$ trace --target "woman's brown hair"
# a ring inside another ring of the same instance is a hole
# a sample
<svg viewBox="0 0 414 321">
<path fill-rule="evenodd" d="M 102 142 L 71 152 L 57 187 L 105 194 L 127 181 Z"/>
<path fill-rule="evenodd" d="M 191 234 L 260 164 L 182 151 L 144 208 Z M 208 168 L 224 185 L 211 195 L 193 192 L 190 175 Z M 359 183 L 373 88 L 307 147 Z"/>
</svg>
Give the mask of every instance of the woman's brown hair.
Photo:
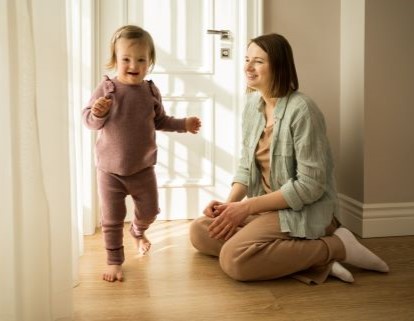
<svg viewBox="0 0 414 321">
<path fill-rule="evenodd" d="M 269 61 L 270 69 L 272 76 L 267 94 L 271 97 L 283 97 L 299 89 L 299 85 L 293 55 L 292 49 L 286 38 L 281 35 L 275 33 L 263 35 L 252 39 L 249 44 L 254 43 L 267 53 Z M 247 88 L 247 92 L 251 92 L 255 89 Z"/>
</svg>

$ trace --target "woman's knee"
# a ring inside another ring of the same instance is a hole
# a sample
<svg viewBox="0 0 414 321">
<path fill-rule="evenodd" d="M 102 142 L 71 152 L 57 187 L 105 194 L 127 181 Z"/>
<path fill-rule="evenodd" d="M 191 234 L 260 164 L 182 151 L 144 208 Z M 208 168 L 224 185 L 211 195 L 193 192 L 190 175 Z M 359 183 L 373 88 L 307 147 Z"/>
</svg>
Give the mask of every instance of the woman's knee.
<svg viewBox="0 0 414 321">
<path fill-rule="evenodd" d="M 222 270 L 231 278 L 238 281 L 249 281 L 254 279 L 249 267 L 249 262 L 243 258 L 243 250 L 234 246 L 228 241 L 222 248 L 220 254 L 219 260 Z"/>
<path fill-rule="evenodd" d="M 189 234 L 190 236 L 190 240 L 192 244 L 197 250 L 201 250 L 203 248 L 206 241 L 206 237 L 208 237 L 208 218 L 204 217 L 201 217 L 196 219 L 191 223 L 190 228 Z"/>
</svg>

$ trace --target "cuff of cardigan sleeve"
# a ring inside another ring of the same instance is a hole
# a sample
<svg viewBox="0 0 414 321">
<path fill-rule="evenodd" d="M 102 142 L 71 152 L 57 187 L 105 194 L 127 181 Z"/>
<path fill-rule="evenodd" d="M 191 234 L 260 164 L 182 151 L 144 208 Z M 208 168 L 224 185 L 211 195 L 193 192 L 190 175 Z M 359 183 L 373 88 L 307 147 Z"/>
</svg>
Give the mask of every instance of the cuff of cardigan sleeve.
<svg viewBox="0 0 414 321">
<path fill-rule="evenodd" d="M 293 210 L 298 211 L 302 209 L 303 205 L 303 203 L 296 191 L 293 182 L 292 178 L 285 184 L 280 189 L 282 194 L 284 198 L 288 204 Z"/>
<path fill-rule="evenodd" d="M 248 186 L 248 184 L 247 180 L 244 179 L 240 176 L 235 176 L 233 179 L 232 184 L 231 182 L 231 186 L 235 183 L 239 183 L 243 185 Z"/>
</svg>

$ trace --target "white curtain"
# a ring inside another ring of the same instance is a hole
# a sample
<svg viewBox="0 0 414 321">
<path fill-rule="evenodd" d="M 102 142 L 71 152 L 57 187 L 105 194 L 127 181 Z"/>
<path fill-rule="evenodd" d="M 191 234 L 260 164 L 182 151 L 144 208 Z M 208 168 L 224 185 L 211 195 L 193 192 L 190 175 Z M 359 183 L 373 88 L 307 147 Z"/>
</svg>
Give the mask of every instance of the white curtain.
<svg viewBox="0 0 414 321">
<path fill-rule="evenodd" d="M 0 60 L 1 64 L 0 85 L 0 269 L 0 321 L 29 321 L 70 320 L 72 311 L 73 262 L 72 257 L 70 177 L 68 114 L 66 24 L 65 2 L 52 0 L 0 0 Z"/>
</svg>

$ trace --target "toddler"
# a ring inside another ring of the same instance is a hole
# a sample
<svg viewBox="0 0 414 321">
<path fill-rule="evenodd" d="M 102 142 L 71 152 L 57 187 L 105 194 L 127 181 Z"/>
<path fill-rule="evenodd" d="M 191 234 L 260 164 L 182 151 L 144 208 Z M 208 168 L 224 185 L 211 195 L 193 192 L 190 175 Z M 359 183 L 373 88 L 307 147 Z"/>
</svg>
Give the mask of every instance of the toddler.
<svg viewBox="0 0 414 321">
<path fill-rule="evenodd" d="M 107 268 L 103 275 L 103 279 L 110 282 L 123 280 L 122 265 L 124 261 L 123 236 L 124 221 L 126 214 L 125 197 L 130 194 L 135 204 L 135 214 L 131 225 L 130 232 L 136 242 L 138 251 L 142 254 L 146 254 L 152 245 L 144 233 L 154 221 L 159 211 L 157 186 L 154 168 L 157 158 L 157 150 L 155 130 L 197 133 L 202 125 L 198 117 L 189 117 L 180 119 L 166 115 L 159 90 L 152 81 L 143 79 L 155 65 L 156 55 L 153 40 L 150 34 L 139 26 L 127 25 L 116 30 L 110 44 L 111 57 L 107 65 L 108 69 L 116 69 L 117 75 L 113 78 L 105 77 L 95 90 L 87 106 L 83 110 L 83 122 L 89 129 L 98 131 L 95 149 L 95 161 L 97 169 L 98 190 L 101 208 L 101 222 L 107 254 Z"/>
</svg>

